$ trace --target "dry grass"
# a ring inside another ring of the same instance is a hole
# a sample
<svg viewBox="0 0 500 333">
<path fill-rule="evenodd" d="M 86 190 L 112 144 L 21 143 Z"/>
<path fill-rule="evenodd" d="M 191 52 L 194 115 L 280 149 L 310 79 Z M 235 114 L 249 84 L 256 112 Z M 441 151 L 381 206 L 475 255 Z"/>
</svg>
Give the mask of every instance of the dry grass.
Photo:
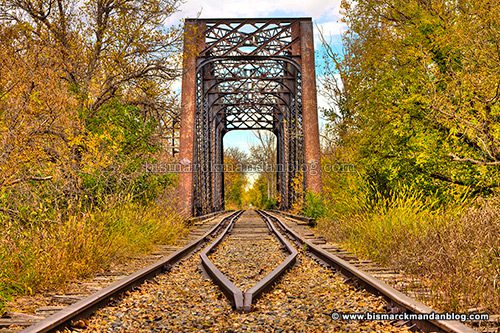
<svg viewBox="0 0 500 333">
<path fill-rule="evenodd" d="M 476 202 L 472 207 L 456 207 L 452 210 L 432 210 L 427 207 L 433 206 L 421 198 L 409 195 L 404 195 L 381 202 L 374 207 L 366 208 L 350 213 L 334 214 L 334 217 L 320 219 L 317 226 L 329 239 L 341 243 L 359 255 L 398 268 L 427 281 L 435 297 L 434 306 L 439 309 L 452 311 L 465 311 L 470 308 L 480 308 L 491 313 L 496 313 L 500 307 L 500 197 Z"/>
<path fill-rule="evenodd" d="M 151 204 L 146 207 L 131 202 L 104 210 L 72 216 L 63 221 L 33 225 L 24 225 L 0 220 L 0 231 L 2 235 L 0 242 L 0 315 L 3 310 L 3 305 L 13 294 L 32 293 L 43 289 L 56 287 L 76 278 L 88 276 L 108 266 L 111 262 L 132 254 L 136 255 L 151 250 L 154 244 L 172 244 L 186 232 L 182 219 L 171 208 L 156 204 Z"/>
</svg>

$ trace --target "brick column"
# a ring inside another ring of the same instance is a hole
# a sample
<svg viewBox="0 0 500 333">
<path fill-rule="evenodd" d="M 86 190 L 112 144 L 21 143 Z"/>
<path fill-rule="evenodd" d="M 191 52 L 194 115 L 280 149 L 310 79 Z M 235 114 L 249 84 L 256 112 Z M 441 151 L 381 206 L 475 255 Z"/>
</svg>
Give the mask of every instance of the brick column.
<svg viewBox="0 0 500 333">
<path fill-rule="evenodd" d="M 320 193 L 322 188 L 320 160 L 320 153 L 319 130 L 318 120 L 317 97 L 313 32 L 312 20 L 300 21 L 300 47 L 302 75 L 302 96 L 303 118 L 303 124 L 305 151 L 305 160 L 308 170 L 305 175 L 306 179 L 306 189 L 311 192 Z"/>
<path fill-rule="evenodd" d="M 186 20 L 184 30 L 183 70 L 182 77 L 181 112 L 180 137 L 180 147 L 179 158 L 181 163 L 185 169 L 191 168 L 194 158 L 195 121 L 196 111 L 196 69 L 199 52 L 203 50 L 204 44 L 204 24 L 195 20 Z M 180 173 L 178 188 L 178 199 L 180 212 L 186 217 L 191 217 L 193 214 L 193 173 L 190 169 L 189 171 Z"/>
</svg>

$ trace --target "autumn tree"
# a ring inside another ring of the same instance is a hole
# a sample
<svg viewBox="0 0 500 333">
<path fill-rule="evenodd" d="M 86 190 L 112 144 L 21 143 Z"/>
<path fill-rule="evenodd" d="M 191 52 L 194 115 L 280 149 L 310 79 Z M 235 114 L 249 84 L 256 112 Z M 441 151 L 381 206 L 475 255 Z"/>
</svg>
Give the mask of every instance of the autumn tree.
<svg viewBox="0 0 500 333">
<path fill-rule="evenodd" d="M 453 199 L 449 194 L 492 194 L 500 187 L 500 111 L 498 100 L 500 96 L 499 35 L 498 16 L 500 5 L 494 1 L 437 1 L 363 0 L 359 1 L 343 1 L 344 18 L 349 28 L 344 37 L 345 54 L 341 57 L 324 41 L 327 59 L 323 93 L 329 98 L 333 107 L 326 113 L 331 123 L 330 131 L 335 132 L 335 150 L 339 157 L 355 163 L 369 191 L 387 194 L 401 186 L 414 187 L 429 194 L 437 193 L 440 200 Z"/>
<path fill-rule="evenodd" d="M 263 195 L 266 200 L 272 201 L 276 201 L 277 171 L 277 161 L 276 140 L 276 136 L 270 132 L 260 131 L 255 131 L 254 134 L 258 141 L 258 144 L 254 145 L 250 148 L 250 157 L 253 164 L 260 169 L 259 177 L 262 177 L 264 186 L 262 189 L 264 191 Z"/>
<path fill-rule="evenodd" d="M 247 176 L 245 169 L 248 163 L 248 157 L 245 152 L 235 147 L 231 147 L 224 150 L 224 191 L 225 209 L 241 209 L 243 202 L 243 194 L 248 182 Z"/>
<path fill-rule="evenodd" d="M 143 249 L 157 241 L 166 242 L 173 235 L 182 235 L 182 229 L 169 202 L 175 181 L 175 175 L 150 173 L 144 166 L 160 158 L 161 148 L 176 138 L 165 131 L 175 131 L 179 110 L 176 93 L 171 86 L 179 74 L 181 30 L 169 20 L 180 2 L 176 0 L 148 0 L 144 1 L 114 0 L 0 0 L 0 235 L 0 317 L 8 308 L 7 301 L 13 296 L 56 286 L 101 270 L 113 260 L 123 255 L 137 254 L 137 246 Z"/>
<path fill-rule="evenodd" d="M 0 4 L 0 152 L 0 198 L 6 198 L 2 209 L 15 215 L 19 213 L 18 207 L 23 202 L 30 206 L 39 206 L 40 193 L 58 198 L 58 205 L 67 206 L 68 199 L 98 196 L 104 197 L 120 191 L 124 193 L 145 193 L 149 175 L 143 175 L 140 165 L 152 156 L 166 127 L 170 129 L 178 116 L 178 105 L 171 84 L 179 74 L 181 29 L 168 21 L 180 2 L 176 0 L 125 1 L 117 0 L 39 0 L 35 1 L 15 0 L 2 0 Z M 18 200 L 7 200 L 16 195 Z"/>
</svg>

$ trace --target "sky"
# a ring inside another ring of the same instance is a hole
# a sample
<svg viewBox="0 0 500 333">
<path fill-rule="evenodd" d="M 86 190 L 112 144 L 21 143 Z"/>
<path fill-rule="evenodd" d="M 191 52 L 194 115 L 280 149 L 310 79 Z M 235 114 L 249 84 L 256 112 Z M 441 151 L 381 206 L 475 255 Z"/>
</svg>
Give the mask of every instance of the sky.
<svg viewBox="0 0 500 333">
<path fill-rule="evenodd" d="M 344 32 L 346 28 L 345 24 L 341 22 L 340 5 L 341 0 L 252 0 L 248 1 L 236 0 L 187 0 L 179 7 L 180 11 L 172 16 L 169 23 L 174 24 L 185 18 L 237 18 L 282 17 L 312 17 L 315 33 L 315 43 L 317 55 L 321 52 L 318 28 L 328 40 L 334 42 L 334 50 L 341 50 L 341 44 L 340 35 Z M 237 147 L 248 152 L 250 146 L 257 144 L 257 140 L 251 131 L 233 131 L 226 134 L 224 141 L 224 147 Z M 318 107 L 325 105 L 325 99 L 318 95 Z M 321 69 L 317 60 L 317 76 L 321 76 Z M 324 121 L 320 115 L 320 126 L 324 126 Z"/>
</svg>

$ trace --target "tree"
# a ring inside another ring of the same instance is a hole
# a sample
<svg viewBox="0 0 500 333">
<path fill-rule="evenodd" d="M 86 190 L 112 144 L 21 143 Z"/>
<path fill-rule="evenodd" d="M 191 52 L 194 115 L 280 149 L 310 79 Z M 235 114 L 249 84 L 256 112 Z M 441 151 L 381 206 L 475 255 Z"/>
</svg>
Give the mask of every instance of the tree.
<svg viewBox="0 0 500 333">
<path fill-rule="evenodd" d="M 277 160 L 276 139 L 275 135 L 270 132 L 254 131 L 254 133 L 260 144 L 250 147 L 250 158 L 253 164 L 256 166 L 262 167 L 262 172 L 260 174 L 264 180 L 265 188 L 263 195 L 268 200 L 276 200 L 277 173 Z"/>
<path fill-rule="evenodd" d="M 25 35 L 41 43 L 48 42 L 57 50 L 57 62 L 65 74 L 65 80 L 70 83 L 78 96 L 82 107 L 87 109 L 92 113 L 107 101 L 117 96 L 126 97 L 136 104 L 154 108 L 154 99 L 164 93 L 164 84 L 179 75 L 178 65 L 181 36 L 178 26 L 166 27 L 166 20 L 177 10 L 180 0 L 149 0 L 145 1 L 115 0 L 89 0 L 84 2 L 73 0 L 40 0 L 36 1 L 16 0 L 4 0 L 0 8 L 3 25 L 29 27 Z"/>
<path fill-rule="evenodd" d="M 139 164 L 153 157 L 154 149 L 162 135 L 162 130 L 175 122 L 178 108 L 170 85 L 179 74 L 181 30 L 178 26 L 166 27 L 167 19 L 175 12 L 180 1 L 174 0 L 131 1 L 127 0 L 36 0 L 1 0 L 0 8 L 0 152 L 0 198 L 12 198 L 17 195 L 16 200 L 4 199 L 9 212 L 19 212 L 15 206 L 39 207 L 47 202 L 43 190 L 58 198 L 61 206 L 67 206 L 70 198 L 84 198 L 89 184 L 94 188 L 96 177 L 107 182 L 105 194 L 113 193 L 120 185 L 134 187 L 140 176 Z"/>
<path fill-rule="evenodd" d="M 327 77 L 326 94 L 336 106 L 336 111 L 328 115 L 337 134 L 336 150 L 348 152 L 340 155 L 353 157 L 366 183 L 375 191 L 386 194 L 402 185 L 416 187 L 428 193 L 441 193 L 440 199 L 453 198 L 447 194 L 466 194 L 490 194 L 500 186 L 500 109 L 498 103 L 500 87 L 500 76 L 497 15 L 500 5 L 493 1 L 440 1 L 365 0 L 343 2 L 344 14 L 349 30 L 344 36 L 345 54 L 342 60 L 329 51 L 326 56 L 330 65 Z M 339 85 L 332 79 L 342 79 Z"/>
<path fill-rule="evenodd" d="M 243 194 L 248 182 L 245 170 L 248 158 L 245 152 L 235 147 L 231 147 L 224 150 L 224 191 L 225 209 L 241 209 L 243 202 Z"/>
</svg>

